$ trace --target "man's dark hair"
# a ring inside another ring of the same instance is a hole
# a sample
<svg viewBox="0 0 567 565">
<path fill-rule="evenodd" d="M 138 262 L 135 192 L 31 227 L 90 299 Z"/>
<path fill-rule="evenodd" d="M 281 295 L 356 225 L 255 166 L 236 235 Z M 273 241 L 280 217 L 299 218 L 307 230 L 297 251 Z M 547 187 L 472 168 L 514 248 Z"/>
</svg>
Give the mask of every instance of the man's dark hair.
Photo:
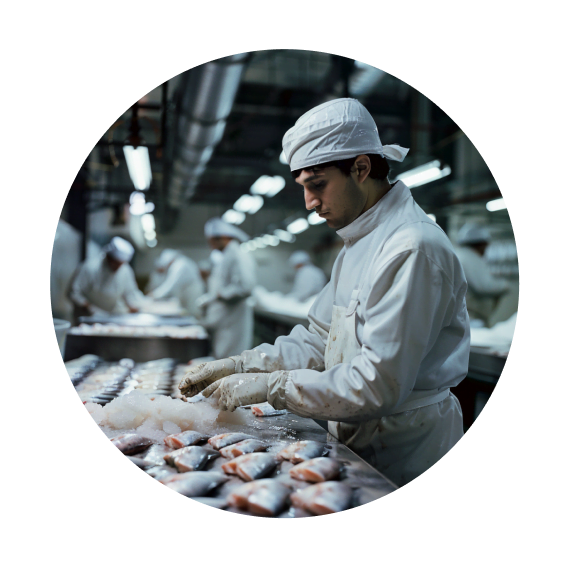
<svg viewBox="0 0 567 565">
<path fill-rule="evenodd" d="M 337 167 L 341 171 L 343 175 L 348 177 L 356 160 L 356 157 L 352 158 L 340 160 L 319 164 L 292 172 L 293 179 L 296 179 L 301 174 L 302 170 L 311 170 L 327 168 L 333 166 Z M 370 160 L 371 166 L 371 170 L 369 174 L 370 178 L 379 180 L 383 180 L 387 179 L 390 169 L 388 162 L 385 158 L 377 154 L 367 154 Z"/>
</svg>

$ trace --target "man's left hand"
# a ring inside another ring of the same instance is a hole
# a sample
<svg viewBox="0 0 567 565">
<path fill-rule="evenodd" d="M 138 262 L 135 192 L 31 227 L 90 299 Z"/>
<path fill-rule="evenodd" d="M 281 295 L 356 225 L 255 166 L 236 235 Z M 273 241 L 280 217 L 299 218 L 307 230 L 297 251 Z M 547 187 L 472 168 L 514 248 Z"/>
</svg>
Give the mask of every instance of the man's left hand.
<svg viewBox="0 0 567 565">
<path fill-rule="evenodd" d="M 211 396 L 217 399 L 221 410 L 234 411 L 237 407 L 266 402 L 268 394 L 268 380 L 271 373 L 247 373 L 245 374 L 235 374 L 213 383 L 202 392 L 203 396 L 207 397 Z"/>
</svg>

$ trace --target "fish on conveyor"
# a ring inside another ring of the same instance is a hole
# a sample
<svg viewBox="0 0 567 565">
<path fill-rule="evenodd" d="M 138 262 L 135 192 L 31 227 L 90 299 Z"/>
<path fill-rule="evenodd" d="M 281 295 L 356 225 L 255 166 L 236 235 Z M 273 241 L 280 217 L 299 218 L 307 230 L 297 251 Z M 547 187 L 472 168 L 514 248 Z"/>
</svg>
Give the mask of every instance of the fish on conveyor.
<svg viewBox="0 0 567 565">
<path fill-rule="evenodd" d="M 243 433 L 225 433 L 217 435 L 210 438 L 207 442 L 215 449 L 220 450 L 220 449 L 238 442 L 248 439 L 255 439 L 251 435 Z"/>
<path fill-rule="evenodd" d="M 226 508 L 228 505 L 226 499 L 222 498 L 210 497 L 193 497 L 191 499 L 201 503 L 215 508 L 222 509 Z"/>
<path fill-rule="evenodd" d="M 244 484 L 235 489 L 228 495 L 227 500 L 228 505 L 242 510 L 246 510 L 257 515 L 267 517 L 273 517 L 278 515 L 286 508 L 291 490 L 290 488 L 283 483 L 272 479 L 261 479 Z"/>
<path fill-rule="evenodd" d="M 219 457 L 221 455 L 218 452 L 212 449 L 199 446 L 188 446 L 164 455 L 164 460 L 169 464 L 176 467 L 179 472 L 187 472 L 200 470 L 211 460 Z"/>
<path fill-rule="evenodd" d="M 123 434 L 113 438 L 111 438 L 111 442 L 123 453 L 127 455 L 135 454 L 141 452 L 153 444 L 152 440 L 143 437 L 137 434 L 129 433 L 131 434 Z"/>
<path fill-rule="evenodd" d="M 315 441 L 306 440 L 304 441 L 299 441 L 288 446 L 278 452 L 277 457 L 280 460 L 284 459 L 292 462 L 293 463 L 301 463 L 310 459 L 327 455 L 328 451 L 323 444 Z"/>
<path fill-rule="evenodd" d="M 142 469 L 147 469 L 154 466 L 156 464 L 151 461 L 148 461 L 144 459 L 139 457 L 131 456 L 127 455 L 126 457 L 137 466 Z"/>
<path fill-rule="evenodd" d="M 223 464 L 222 469 L 227 474 L 235 474 L 245 481 L 252 481 L 264 477 L 272 471 L 277 466 L 277 462 L 273 455 L 268 453 L 251 453 L 242 455 Z"/>
<path fill-rule="evenodd" d="M 315 484 L 290 495 L 291 502 L 293 506 L 306 510 L 316 515 L 329 514 L 349 509 L 353 492 L 350 486 L 338 481 L 327 481 L 321 483 Z"/>
<path fill-rule="evenodd" d="M 342 465 L 338 460 L 326 457 L 317 457 L 298 464 L 289 470 L 289 475 L 295 479 L 315 483 L 327 481 L 335 479 L 340 476 Z"/>
<path fill-rule="evenodd" d="M 264 417 L 282 415 L 287 413 L 287 410 L 277 410 L 267 403 L 255 405 L 251 406 L 251 411 L 254 416 L 260 417 Z"/>
<path fill-rule="evenodd" d="M 206 471 L 194 471 L 192 472 L 182 473 L 170 475 L 164 478 L 160 479 L 160 482 L 179 493 L 189 497 L 200 497 L 205 496 L 210 492 L 228 480 L 229 479 L 225 474 Z"/>
<path fill-rule="evenodd" d="M 207 441 L 210 437 L 199 432 L 191 430 L 171 435 L 165 438 L 164 439 L 164 443 L 169 447 L 176 448 L 176 449 L 194 445 Z"/>
<path fill-rule="evenodd" d="M 247 439 L 220 449 L 220 455 L 226 458 L 231 459 L 249 453 L 264 451 L 269 447 L 262 441 L 255 439 Z"/>
<path fill-rule="evenodd" d="M 177 470 L 173 467 L 166 465 L 156 465 L 146 470 L 146 473 L 160 482 L 167 477 L 178 474 Z"/>
</svg>

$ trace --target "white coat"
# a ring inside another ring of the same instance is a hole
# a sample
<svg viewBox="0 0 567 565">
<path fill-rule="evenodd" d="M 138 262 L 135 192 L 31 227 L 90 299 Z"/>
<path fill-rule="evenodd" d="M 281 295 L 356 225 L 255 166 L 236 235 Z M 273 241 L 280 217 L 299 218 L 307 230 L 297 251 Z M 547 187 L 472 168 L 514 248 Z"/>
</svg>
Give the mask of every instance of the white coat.
<svg viewBox="0 0 567 565">
<path fill-rule="evenodd" d="M 101 311 L 109 313 L 128 313 L 128 306 L 139 307 L 144 298 L 137 285 L 133 270 L 128 263 L 123 263 L 115 273 L 110 269 L 105 259 L 105 253 L 95 259 L 87 261 L 81 265 L 79 271 L 72 284 L 71 295 L 72 301 L 79 306 L 89 303 L 94 311 Z"/>
<path fill-rule="evenodd" d="M 255 265 L 251 255 L 242 251 L 238 241 L 232 239 L 222 252 L 222 260 L 214 263 L 208 282 L 209 286 L 208 294 L 218 297 L 207 306 L 206 317 L 203 324 L 212 334 L 213 355 L 218 359 L 225 358 L 250 348 L 253 342 L 253 307 L 248 299 L 256 283 Z"/>
<path fill-rule="evenodd" d="M 496 307 L 496 299 L 510 290 L 510 286 L 505 280 L 496 278 L 491 274 L 486 260 L 473 249 L 466 246 L 456 248 L 456 252 L 463 267 L 468 285 L 467 300 L 467 306 L 471 319 L 478 319 L 488 324 L 489 317 Z"/>
<path fill-rule="evenodd" d="M 312 264 L 306 264 L 297 269 L 292 290 L 288 295 L 301 302 L 305 301 L 309 298 L 319 293 L 325 286 L 327 282 L 327 278 L 322 270 Z"/>
<path fill-rule="evenodd" d="M 205 286 L 196 263 L 185 256 L 179 255 L 172 262 L 168 268 L 164 279 L 159 286 L 152 291 L 152 295 L 154 299 L 177 298 L 182 306 L 190 315 L 198 315 L 198 309 L 195 304 L 195 300 L 205 292 Z"/>
<path fill-rule="evenodd" d="M 462 414 L 458 399 L 447 390 L 457 385 L 467 374 L 470 339 L 470 331 L 465 301 L 466 283 L 463 270 L 446 235 L 415 202 L 408 188 L 399 180 L 379 202 L 349 225 L 337 232 L 345 243 L 334 265 L 331 280 L 317 298 L 309 313 L 309 329 L 297 325 L 288 336 L 278 338 L 273 346 L 265 344 L 241 354 L 245 372 L 271 371 L 268 400 L 274 407 L 284 407 L 297 415 L 329 421 L 329 431 L 399 486 L 407 483 L 438 461 L 463 436 Z M 338 309 L 345 314 L 351 312 L 352 338 L 338 333 L 330 334 L 333 314 Z M 333 339 L 349 345 L 343 349 L 329 348 Z"/>
</svg>

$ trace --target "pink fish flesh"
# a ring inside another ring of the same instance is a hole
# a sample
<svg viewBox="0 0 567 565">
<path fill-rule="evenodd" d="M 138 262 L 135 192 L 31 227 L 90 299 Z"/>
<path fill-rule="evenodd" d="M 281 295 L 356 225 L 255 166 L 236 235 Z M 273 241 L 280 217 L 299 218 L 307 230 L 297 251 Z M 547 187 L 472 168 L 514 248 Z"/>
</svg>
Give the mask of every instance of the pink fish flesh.
<svg viewBox="0 0 567 565">
<path fill-rule="evenodd" d="M 137 434 L 130 433 L 132 434 L 124 434 L 111 439 L 111 441 L 123 454 L 130 455 L 140 452 L 152 445 L 152 440 L 143 437 Z"/>
<path fill-rule="evenodd" d="M 227 476 L 221 473 L 217 473 L 205 471 L 196 471 L 171 475 L 160 480 L 165 485 L 179 493 L 189 497 L 198 497 L 205 496 L 211 491 L 219 486 L 228 480 Z"/>
<path fill-rule="evenodd" d="M 266 403 L 264 404 L 255 405 L 251 407 L 251 411 L 254 416 L 261 417 L 273 416 L 285 414 L 288 412 L 285 410 L 277 410 L 270 405 Z"/>
<path fill-rule="evenodd" d="M 189 430 L 181 433 L 171 435 L 165 438 L 164 439 L 164 443 L 168 446 L 176 449 L 194 445 L 204 442 L 209 439 L 210 436 L 202 434 L 199 432 Z"/>
<path fill-rule="evenodd" d="M 260 479 L 242 485 L 231 492 L 227 498 L 227 503 L 231 506 L 244 510 L 260 516 L 271 517 L 276 516 L 282 512 L 287 504 L 291 489 L 282 483 L 272 479 Z"/>
<path fill-rule="evenodd" d="M 335 481 L 327 481 L 312 485 L 300 491 L 291 494 L 290 498 L 293 506 L 307 510 L 316 515 L 330 514 L 348 509 L 352 498 L 352 488 L 343 483 Z"/>
<path fill-rule="evenodd" d="M 199 446 L 188 446 L 164 455 L 164 460 L 169 464 L 176 467 L 178 471 L 183 472 L 197 471 L 201 469 L 211 460 L 219 457 L 220 456 L 218 452 L 212 449 Z"/>
<path fill-rule="evenodd" d="M 325 457 L 316 457 L 294 466 L 289 472 L 290 476 L 295 479 L 314 483 L 327 481 L 337 478 L 340 474 L 342 465 L 338 460 Z"/>
<path fill-rule="evenodd" d="M 265 451 L 268 446 L 261 441 L 254 439 L 247 439 L 220 449 L 220 453 L 224 458 L 232 459 L 241 455 L 254 452 Z"/>
<path fill-rule="evenodd" d="M 273 455 L 268 453 L 251 453 L 237 457 L 222 465 L 223 471 L 228 474 L 235 474 L 245 481 L 252 481 L 266 476 L 277 466 L 277 462 Z"/>
<path fill-rule="evenodd" d="M 320 456 L 326 455 L 327 450 L 323 444 L 315 441 L 306 440 L 297 442 L 290 445 L 278 452 L 277 457 L 280 460 L 284 459 L 292 462 L 293 463 L 300 463 Z"/>
<path fill-rule="evenodd" d="M 248 439 L 255 439 L 251 435 L 243 433 L 224 433 L 211 437 L 207 442 L 215 449 L 220 450 L 220 449 L 238 442 Z"/>
</svg>

